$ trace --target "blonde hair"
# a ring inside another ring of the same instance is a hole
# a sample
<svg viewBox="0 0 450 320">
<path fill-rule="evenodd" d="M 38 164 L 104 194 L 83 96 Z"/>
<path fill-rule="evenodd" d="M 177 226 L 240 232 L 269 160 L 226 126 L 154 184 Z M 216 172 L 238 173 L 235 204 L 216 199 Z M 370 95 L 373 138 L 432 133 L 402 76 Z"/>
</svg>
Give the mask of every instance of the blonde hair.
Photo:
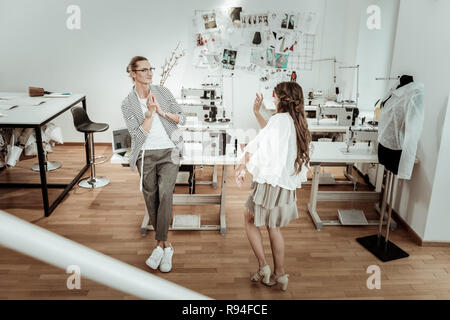
<svg viewBox="0 0 450 320">
<path fill-rule="evenodd" d="M 131 72 L 135 70 L 137 67 L 137 62 L 142 61 L 148 61 L 148 59 L 142 56 L 134 56 L 130 61 L 127 67 L 126 66 L 126 71 L 129 75 L 133 82 L 134 82 L 134 78 L 131 76 Z"/>
</svg>

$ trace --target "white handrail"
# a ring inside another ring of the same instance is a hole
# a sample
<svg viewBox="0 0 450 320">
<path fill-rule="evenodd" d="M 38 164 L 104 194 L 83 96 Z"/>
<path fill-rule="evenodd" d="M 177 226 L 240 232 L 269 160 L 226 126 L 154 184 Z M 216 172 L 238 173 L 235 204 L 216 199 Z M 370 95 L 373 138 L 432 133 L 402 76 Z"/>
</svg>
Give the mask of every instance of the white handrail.
<svg viewBox="0 0 450 320">
<path fill-rule="evenodd" d="M 143 299 L 160 300 L 176 300 L 180 299 L 193 300 L 210 299 L 210 298 L 158 277 L 84 246 L 20 219 L 0 210 L 0 244 L 17 251 L 65 270 L 68 266 L 75 265 L 80 268 L 81 276 L 106 285 L 110 287 Z"/>
</svg>

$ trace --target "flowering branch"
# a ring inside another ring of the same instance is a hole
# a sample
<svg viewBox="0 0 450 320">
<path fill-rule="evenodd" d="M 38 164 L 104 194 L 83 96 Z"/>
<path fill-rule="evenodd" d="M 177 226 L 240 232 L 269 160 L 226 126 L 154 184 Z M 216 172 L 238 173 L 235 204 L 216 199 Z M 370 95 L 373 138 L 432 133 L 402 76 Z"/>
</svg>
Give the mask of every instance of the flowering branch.
<svg viewBox="0 0 450 320">
<path fill-rule="evenodd" d="M 185 50 L 183 50 L 179 53 L 177 53 L 178 48 L 179 46 L 179 42 L 176 47 L 172 52 L 170 57 L 168 61 L 166 57 L 166 59 L 164 64 L 162 67 L 163 72 L 162 70 L 161 76 L 160 85 L 163 86 L 173 68 L 177 63 L 179 59 L 185 55 Z"/>
</svg>

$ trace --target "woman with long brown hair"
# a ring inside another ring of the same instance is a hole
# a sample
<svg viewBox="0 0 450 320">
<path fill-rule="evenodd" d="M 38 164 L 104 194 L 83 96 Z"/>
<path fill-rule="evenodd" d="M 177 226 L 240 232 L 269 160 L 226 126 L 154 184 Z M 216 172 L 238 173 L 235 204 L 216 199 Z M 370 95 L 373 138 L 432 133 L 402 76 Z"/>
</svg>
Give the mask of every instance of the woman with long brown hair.
<svg viewBox="0 0 450 320">
<path fill-rule="evenodd" d="M 236 170 L 236 182 L 242 188 L 245 175 L 245 167 L 253 176 L 251 193 L 245 205 L 246 209 L 244 213 L 246 233 L 254 253 L 259 263 L 259 270 L 251 277 L 251 281 L 262 281 L 265 285 L 272 286 L 278 283 L 283 291 L 287 289 L 289 275 L 285 273 L 284 264 L 284 241 L 280 228 L 285 226 L 291 221 L 298 218 L 296 189 L 301 187 L 301 183 L 306 181 L 309 161 L 309 146 L 311 138 L 304 111 L 304 100 L 302 88 L 295 82 L 284 82 L 277 85 L 274 90 L 275 96 L 276 113 L 266 123 L 259 112 L 264 97 L 257 94 L 254 104 L 254 112 L 262 128 L 256 137 L 245 148 L 243 154 L 243 162 Z M 274 264 L 274 272 L 273 275 L 264 255 L 262 238 L 259 227 L 266 226 L 269 234 Z"/>
</svg>

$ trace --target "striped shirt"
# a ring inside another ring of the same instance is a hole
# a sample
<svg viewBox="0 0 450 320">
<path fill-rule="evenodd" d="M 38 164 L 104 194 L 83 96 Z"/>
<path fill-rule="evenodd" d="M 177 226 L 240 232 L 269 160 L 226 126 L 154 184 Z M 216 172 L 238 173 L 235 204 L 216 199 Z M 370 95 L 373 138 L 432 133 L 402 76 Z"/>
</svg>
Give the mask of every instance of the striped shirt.
<svg viewBox="0 0 450 320">
<path fill-rule="evenodd" d="M 133 172 L 136 166 L 136 163 L 140 155 L 140 152 L 146 140 L 149 133 L 142 127 L 145 118 L 141 108 L 141 104 L 133 86 L 133 88 L 126 98 L 122 101 L 121 108 L 125 122 L 131 137 L 131 150 L 129 158 L 130 168 Z M 179 125 L 183 125 L 186 120 L 181 108 L 178 104 L 170 91 L 165 86 L 149 85 L 150 90 L 151 90 L 163 111 L 178 115 L 179 119 Z M 161 118 L 161 122 L 169 137 L 176 147 L 182 150 L 183 139 L 182 130 L 178 129 L 178 125 L 164 118 Z"/>
</svg>

